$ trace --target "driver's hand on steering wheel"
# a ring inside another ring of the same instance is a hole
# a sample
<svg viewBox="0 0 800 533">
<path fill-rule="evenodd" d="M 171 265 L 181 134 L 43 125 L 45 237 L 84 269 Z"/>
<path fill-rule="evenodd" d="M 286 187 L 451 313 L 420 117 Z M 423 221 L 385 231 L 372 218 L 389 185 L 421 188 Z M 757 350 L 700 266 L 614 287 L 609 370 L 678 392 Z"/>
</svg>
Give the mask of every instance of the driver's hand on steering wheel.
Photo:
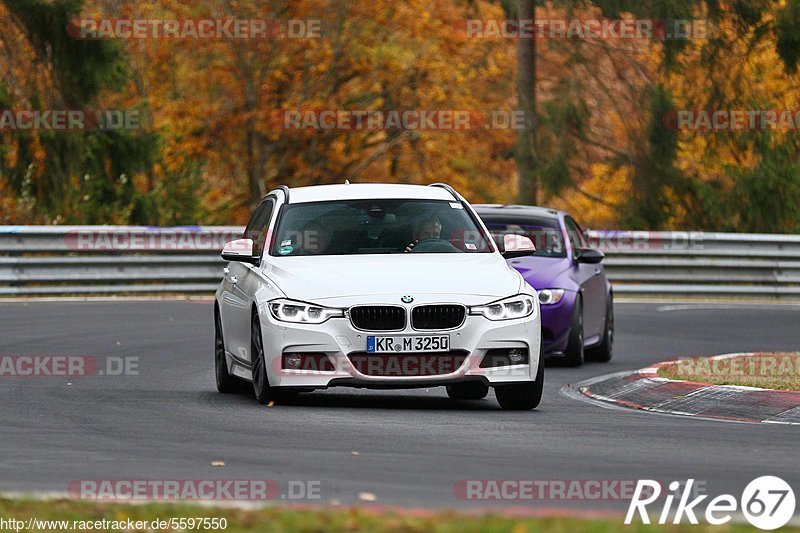
<svg viewBox="0 0 800 533">
<path fill-rule="evenodd" d="M 412 250 L 419 241 L 420 240 L 416 240 L 408 245 L 404 250 L 404 252 L 411 252 Z"/>
</svg>

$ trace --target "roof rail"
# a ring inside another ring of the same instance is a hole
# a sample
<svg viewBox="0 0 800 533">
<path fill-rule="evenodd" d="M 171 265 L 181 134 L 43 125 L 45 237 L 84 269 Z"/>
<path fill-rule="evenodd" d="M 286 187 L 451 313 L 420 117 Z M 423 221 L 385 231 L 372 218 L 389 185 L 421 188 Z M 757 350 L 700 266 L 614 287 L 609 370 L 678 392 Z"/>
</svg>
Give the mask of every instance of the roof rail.
<svg viewBox="0 0 800 533">
<path fill-rule="evenodd" d="M 500 207 L 503 208 L 509 208 L 530 209 L 544 211 L 548 212 L 552 214 L 558 214 L 557 210 L 552 208 L 540 206 L 531 205 L 511 204 L 505 204 Z"/>
<path fill-rule="evenodd" d="M 279 185 L 275 187 L 275 189 L 279 189 L 284 193 L 285 197 L 285 203 L 288 204 L 289 202 L 290 191 L 288 186 L 284 185 Z"/>
<path fill-rule="evenodd" d="M 451 194 L 452 194 L 455 199 L 460 202 L 461 201 L 459 197 L 457 192 L 449 185 L 445 183 L 435 183 L 428 185 L 431 187 L 437 187 L 442 188 L 446 190 Z"/>
</svg>

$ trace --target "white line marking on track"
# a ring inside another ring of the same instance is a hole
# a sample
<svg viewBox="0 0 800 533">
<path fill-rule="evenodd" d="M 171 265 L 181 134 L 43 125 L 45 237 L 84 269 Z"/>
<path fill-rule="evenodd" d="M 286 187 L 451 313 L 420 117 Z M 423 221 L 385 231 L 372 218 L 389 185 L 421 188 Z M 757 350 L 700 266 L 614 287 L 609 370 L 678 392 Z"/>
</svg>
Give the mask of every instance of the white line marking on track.
<svg viewBox="0 0 800 533">
<path fill-rule="evenodd" d="M 138 302 L 177 301 L 192 303 L 210 303 L 214 301 L 214 296 L 131 296 L 127 297 L 119 296 L 94 296 L 90 297 L 31 297 L 9 298 L 0 297 L 0 304 L 9 303 L 45 303 L 96 302 L 103 303 Z"/>
<path fill-rule="evenodd" d="M 800 305 L 793 303 L 755 304 L 750 304 L 746 302 L 738 302 L 734 303 L 726 304 L 721 303 L 717 304 L 687 304 L 665 305 L 659 306 L 655 309 L 659 312 L 689 311 L 698 310 L 796 310 L 800 310 Z"/>
</svg>

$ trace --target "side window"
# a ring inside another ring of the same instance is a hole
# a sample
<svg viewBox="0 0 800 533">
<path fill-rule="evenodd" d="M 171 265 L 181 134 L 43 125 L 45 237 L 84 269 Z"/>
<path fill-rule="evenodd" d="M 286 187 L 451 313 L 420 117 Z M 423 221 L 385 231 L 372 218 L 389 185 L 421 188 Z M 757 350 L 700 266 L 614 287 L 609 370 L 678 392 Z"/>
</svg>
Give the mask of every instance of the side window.
<svg viewBox="0 0 800 533">
<path fill-rule="evenodd" d="M 247 225 L 241 238 L 247 238 L 255 240 L 256 234 L 254 233 L 257 226 L 259 222 L 263 217 L 264 211 L 266 207 L 266 203 L 262 203 L 256 208 Z"/>
<path fill-rule="evenodd" d="M 570 217 L 565 217 L 565 224 L 572 249 L 584 248 L 587 246 L 582 231 L 575 221 Z"/>
<path fill-rule="evenodd" d="M 250 220 L 244 232 L 244 238 L 248 238 L 253 240 L 253 252 L 254 256 L 261 256 L 264 248 L 271 215 L 273 211 L 274 201 L 271 199 L 267 199 L 258 206 Z"/>
</svg>

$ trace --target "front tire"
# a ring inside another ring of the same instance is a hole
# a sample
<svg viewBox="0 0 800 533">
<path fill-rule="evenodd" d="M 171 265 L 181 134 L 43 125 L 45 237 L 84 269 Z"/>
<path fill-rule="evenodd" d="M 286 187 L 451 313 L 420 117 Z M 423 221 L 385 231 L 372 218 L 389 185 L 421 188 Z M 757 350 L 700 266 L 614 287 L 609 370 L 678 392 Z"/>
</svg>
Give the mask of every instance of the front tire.
<svg viewBox="0 0 800 533">
<path fill-rule="evenodd" d="M 503 385 L 495 387 L 495 395 L 501 408 L 505 410 L 532 410 L 539 406 L 542 397 L 544 381 L 544 358 L 540 356 L 538 366 L 536 379 L 532 382 L 524 382 L 507 385 Z"/>
<path fill-rule="evenodd" d="M 575 367 L 583 365 L 585 359 L 585 355 L 583 323 L 583 309 L 581 297 L 578 295 L 573 311 L 568 342 L 565 352 L 565 356 L 564 361 L 566 365 Z"/>
<path fill-rule="evenodd" d="M 241 391 L 242 382 L 238 379 L 230 374 L 227 367 L 227 362 L 225 352 L 225 347 L 219 312 L 215 307 L 215 372 L 216 386 L 219 393 L 229 394 Z"/>
<path fill-rule="evenodd" d="M 272 399 L 272 389 L 270 386 L 267 372 L 263 347 L 262 331 L 257 311 L 254 310 L 251 323 L 251 351 L 252 373 L 252 380 L 255 398 L 261 404 L 268 404 Z"/>
<path fill-rule="evenodd" d="M 484 383 L 477 381 L 470 381 L 472 382 L 459 383 L 446 386 L 447 393 L 450 398 L 460 400 L 478 400 L 483 399 L 488 395 L 489 387 Z"/>
<path fill-rule="evenodd" d="M 596 347 L 589 350 L 588 355 L 590 360 L 604 363 L 611 361 L 613 354 L 614 324 L 613 295 L 610 294 L 607 305 L 607 309 L 603 339 L 601 343 Z"/>
</svg>

